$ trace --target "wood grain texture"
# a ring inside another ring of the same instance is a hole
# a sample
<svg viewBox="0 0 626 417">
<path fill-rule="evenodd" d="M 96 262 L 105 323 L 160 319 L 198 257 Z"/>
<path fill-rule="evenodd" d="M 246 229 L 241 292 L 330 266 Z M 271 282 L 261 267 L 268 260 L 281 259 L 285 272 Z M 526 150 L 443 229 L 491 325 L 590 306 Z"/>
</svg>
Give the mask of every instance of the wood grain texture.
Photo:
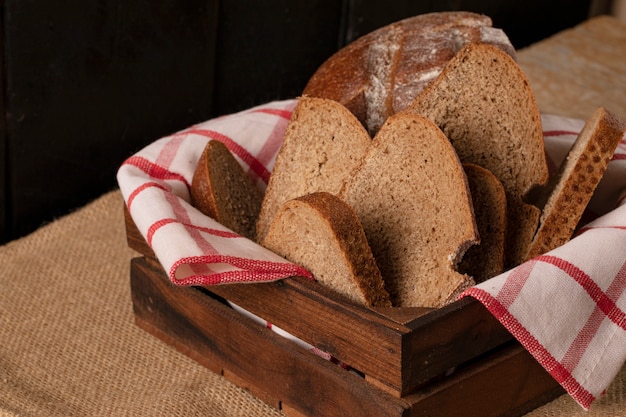
<svg viewBox="0 0 626 417">
<path fill-rule="evenodd" d="M 227 377 L 237 375 L 232 382 L 247 386 L 252 386 L 270 396 L 292 405 L 296 410 L 307 415 L 341 415 L 343 410 L 354 410 L 354 415 L 377 417 L 407 415 L 408 405 L 405 401 L 378 390 L 373 392 L 363 378 L 315 355 L 241 315 L 220 302 L 193 288 L 172 286 L 156 265 L 138 257 L 131 265 L 131 286 L 135 315 L 141 328 L 163 339 L 204 366 Z"/>
<path fill-rule="evenodd" d="M 233 310 L 217 298 L 198 288 L 173 286 L 155 261 L 148 258 L 135 258 L 131 264 L 131 289 L 136 322 L 140 327 L 169 344 L 214 372 L 220 373 L 237 385 L 247 389 L 272 406 L 285 409 L 288 416 L 348 415 L 392 417 L 419 416 L 518 416 L 562 394 L 562 389 L 524 349 L 516 343 L 508 343 L 495 351 L 456 367 L 448 373 L 430 381 L 400 399 L 370 380 L 323 359 Z"/>
</svg>

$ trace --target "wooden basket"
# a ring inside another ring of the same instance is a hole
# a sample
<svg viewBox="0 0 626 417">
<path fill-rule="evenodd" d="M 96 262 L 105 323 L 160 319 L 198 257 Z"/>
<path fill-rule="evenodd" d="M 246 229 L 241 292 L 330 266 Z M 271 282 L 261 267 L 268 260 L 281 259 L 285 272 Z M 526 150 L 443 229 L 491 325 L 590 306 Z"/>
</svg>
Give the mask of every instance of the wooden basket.
<svg viewBox="0 0 626 417">
<path fill-rule="evenodd" d="M 290 416 L 466 416 L 519 416 L 563 393 L 563 389 L 480 303 L 472 299 L 463 299 L 440 309 L 403 308 L 367 308 L 355 305 L 316 283 L 303 278 L 295 277 L 269 283 L 224 285 L 209 287 L 179 287 L 173 285 L 127 213 L 126 222 L 128 245 L 142 255 L 131 262 L 131 291 L 136 324 L 213 371 L 220 374 Z M 271 323 L 348 365 L 349 369 L 327 360 L 234 310 L 226 300 Z"/>
</svg>

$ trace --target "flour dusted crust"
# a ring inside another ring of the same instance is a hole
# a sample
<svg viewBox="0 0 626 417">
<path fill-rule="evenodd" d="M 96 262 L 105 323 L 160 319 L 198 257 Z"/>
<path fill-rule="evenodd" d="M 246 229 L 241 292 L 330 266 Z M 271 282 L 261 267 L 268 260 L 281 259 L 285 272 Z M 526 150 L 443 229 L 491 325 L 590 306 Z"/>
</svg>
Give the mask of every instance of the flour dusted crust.
<svg viewBox="0 0 626 417">
<path fill-rule="evenodd" d="M 372 137 L 389 116 L 404 109 L 425 87 L 437 77 L 447 62 L 467 43 L 480 42 L 495 45 L 515 58 L 515 51 L 508 38 L 501 29 L 493 28 L 491 19 L 483 15 L 467 12 L 439 12 L 419 15 L 396 22 L 367 34 L 351 43 L 336 53 L 321 65 L 309 81 L 302 94 L 310 96 L 328 98 L 342 103 L 362 122 Z"/>
</svg>

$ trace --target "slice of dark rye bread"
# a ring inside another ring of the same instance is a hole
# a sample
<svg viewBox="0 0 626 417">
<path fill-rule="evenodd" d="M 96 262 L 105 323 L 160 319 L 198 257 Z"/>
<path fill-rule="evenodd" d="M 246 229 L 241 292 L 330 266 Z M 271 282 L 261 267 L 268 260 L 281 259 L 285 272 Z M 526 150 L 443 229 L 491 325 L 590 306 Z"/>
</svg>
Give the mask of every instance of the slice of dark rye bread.
<svg viewBox="0 0 626 417">
<path fill-rule="evenodd" d="M 310 271 L 318 282 L 358 304 L 375 307 L 391 307 L 390 299 L 358 218 L 352 208 L 336 196 L 325 192 L 317 192 L 290 200 L 284 203 L 274 218 L 261 244 L 276 253 Z"/>
<path fill-rule="evenodd" d="M 239 234 L 250 239 L 254 239 L 255 233 L 255 225 L 261 206 L 263 195 L 226 146 L 222 142 L 210 140 L 205 147 L 193 175 L 191 187 L 191 203 L 204 214 L 214 219 L 226 227 Z"/>
<path fill-rule="evenodd" d="M 283 143 L 279 152 L 266 190 L 258 220 L 256 238 L 258 242 L 262 240 L 273 218 L 283 203 L 291 199 L 317 191 L 324 191 L 334 194 L 338 193 L 344 181 L 354 170 L 359 163 L 371 142 L 371 138 L 356 117 L 342 105 L 335 101 L 318 98 L 300 97 L 284 136 Z"/>
<path fill-rule="evenodd" d="M 586 123 L 559 169 L 556 175 L 551 179 L 544 193 L 547 197 L 540 220 L 540 224 L 526 255 L 527 260 L 545 253 L 567 242 L 571 237 L 582 216 L 584 211 L 601 179 L 616 148 L 624 136 L 626 125 L 615 115 L 600 106 Z"/>
<path fill-rule="evenodd" d="M 469 185 L 481 244 L 470 247 L 459 264 L 459 272 L 470 275 L 478 284 L 503 272 L 506 234 L 506 198 L 503 186 L 497 178 L 489 171 L 475 164 L 463 164 Z"/>
<path fill-rule="evenodd" d="M 349 178 L 338 196 L 354 209 L 360 220 L 394 306 L 439 307 L 455 299 L 459 292 L 474 282 L 471 278 L 456 271 L 455 266 L 468 248 L 479 241 L 468 183 L 461 164 L 451 144 L 436 125 L 419 115 L 401 112 L 388 118 L 374 139 L 358 170 Z"/>
<path fill-rule="evenodd" d="M 488 44 L 467 44 L 450 60 L 437 79 L 430 84 L 409 106 L 409 110 L 422 115 L 433 121 L 451 141 L 463 163 L 474 163 L 491 171 L 503 184 L 507 200 L 507 267 L 519 264 L 524 258 L 538 225 L 541 209 L 524 201 L 525 197 L 530 190 L 539 185 L 544 185 L 548 179 L 548 172 L 539 110 L 527 79 L 518 65 L 511 57 L 499 49 Z"/>
</svg>

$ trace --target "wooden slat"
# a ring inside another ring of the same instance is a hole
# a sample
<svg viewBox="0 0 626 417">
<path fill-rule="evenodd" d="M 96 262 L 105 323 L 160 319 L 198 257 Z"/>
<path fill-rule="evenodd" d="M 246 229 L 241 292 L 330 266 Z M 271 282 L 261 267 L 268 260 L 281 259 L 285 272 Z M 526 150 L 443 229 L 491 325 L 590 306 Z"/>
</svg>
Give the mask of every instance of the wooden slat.
<svg viewBox="0 0 626 417">
<path fill-rule="evenodd" d="M 346 415 L 373 416 L 487 416 L 518 416 L 562 394 L 562 389 L 519 344 L 510 343 L 493 352 L 467 364 L 459 365 L 451 375 L 433 380 L 403 398 L 396 398 L 365 379 L 311 353 L 226 306 L 222 301 L 191 287 L 178 287 L 171 285 L 156 264 L 146 258 L 137 258 L 131 263 L 131 290 L 137 323 L 143 328 L 215 372 L 221 373 L 239 386 L 249 389 L 270 405 L 282 407 L 291 416 Z"/>
<path fill-rule="evenodd" d="M 470 364 L 459 368 L 452 376 L 437 383 L 430 384 L 414 394 L 403 398 L 413 405 L 411 416 L 429 416 L 462 417 L 475 416 L 486 417 L 521 416 L 563 394 L 564 390 L 523 347 L 517 344 L 510 344 L 505 347 Z"/>
<path fill-rule="evenodd" d="M 139 258 L 131 262 L 131 288 L 135 315 L 140 325 L 147 330 L 160 329 L 154 333 L 158 338 L 167 333 L 166 341 L 175 341 L 175 347 L 209 369 L 227 369 L 230 373 L 238 376 L 237 381 L 244 381 L 306 415 L 344 415 L 345 410 L 354 410 L 360 417 L 408 416 L 408 405 L 404 400 L 396 398 L 380 390 L 372 390 L 363 378 L 315 355 L 237 313 L 232 309 L 191 287 L 174 287 L 164 279 L 162 273 L 146 260 Z"/>
<path fill-rule="evenodd" d="M 290 278 L 273 283 L 215 286 L 208 290 L 259 316 L 305 341 L 327 352 L 373 378 L 388 385 L 401 396 L 427 381 L 444 373 L 449 369 L 486 352 L 509 340 L 513 337 L 502 326 L 480 303 L 472 299 L 461 300 L 439 310 L 412 309 L 408 312 L 414 314 L 413 319 L 399 322 L 370 309 L 348 303 L 340 297 L 318 284 L 302 278 Z"/>
</svg>

